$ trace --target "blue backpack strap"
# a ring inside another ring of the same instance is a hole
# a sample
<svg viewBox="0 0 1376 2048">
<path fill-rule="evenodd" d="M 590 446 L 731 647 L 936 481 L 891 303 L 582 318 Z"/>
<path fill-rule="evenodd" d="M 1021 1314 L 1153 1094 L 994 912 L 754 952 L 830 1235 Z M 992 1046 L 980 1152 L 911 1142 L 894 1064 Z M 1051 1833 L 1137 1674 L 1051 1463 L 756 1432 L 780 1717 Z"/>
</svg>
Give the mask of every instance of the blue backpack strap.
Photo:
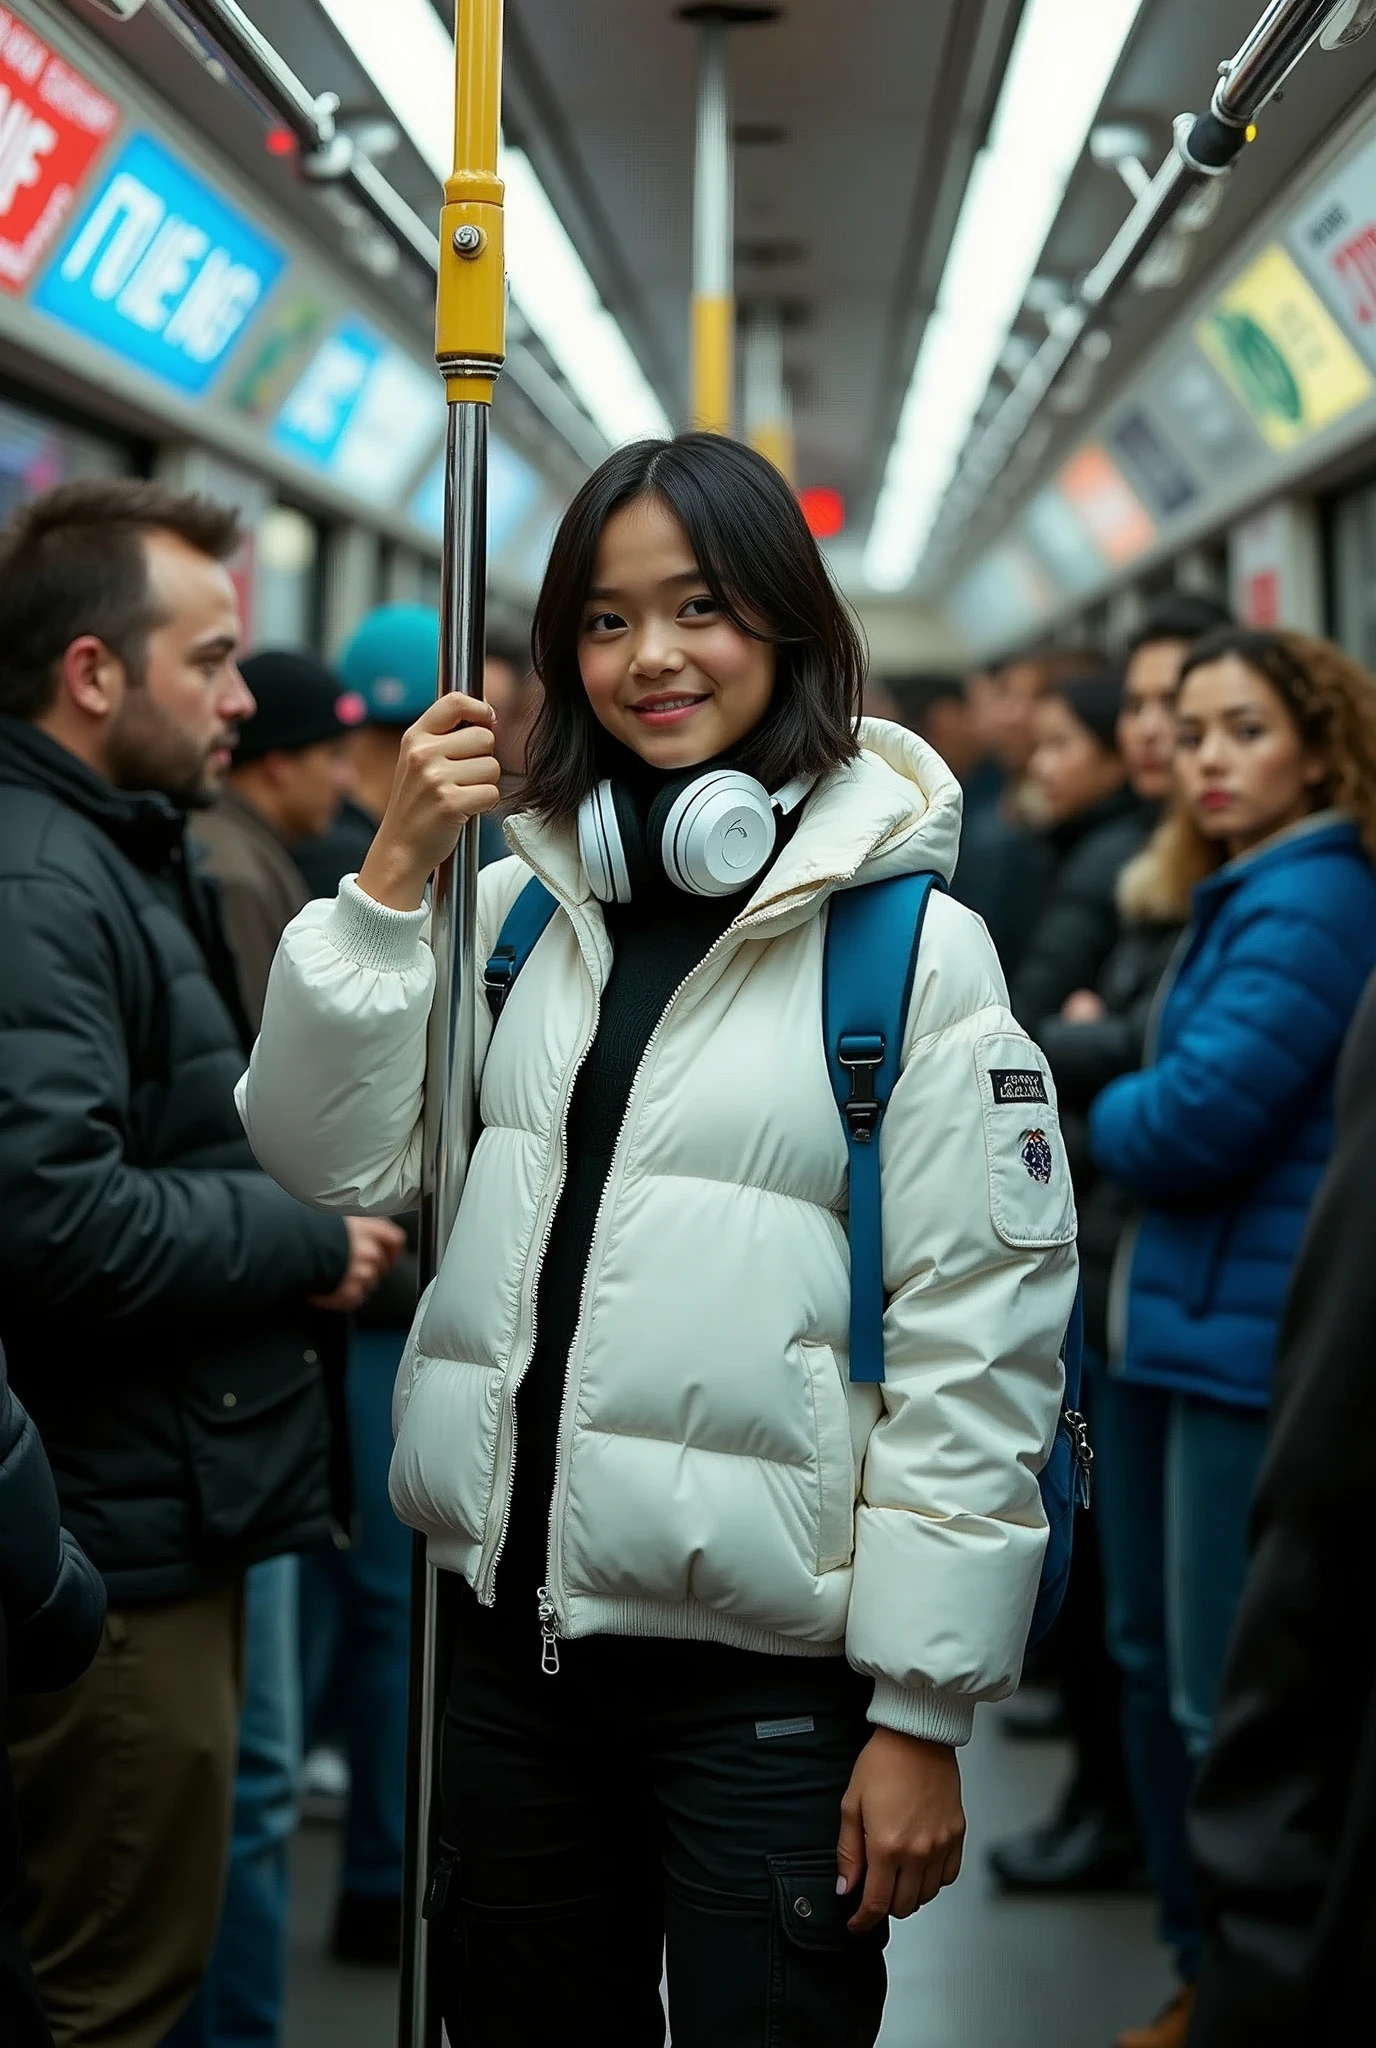
<svg viewBox="0 0 1376 2048">
<path fill-rule="evenodd" d="M 903 1037 L 923 923 L 933 886 L 942 886 L 935 874 L 916 874 L 861 886 L 834 894 L 828 907 L 824 960 L 824 1035 L 832 1085 L 844 1124 L 849 1158 L 849 1231 L 851 1274 L 850 1369 L 851 1381 L 876 1383 L 884 1381 L 884 1286 L 879 1132 L 883 1115 L 901 1070 Z"/>
<path fill-rule="evenodd" d="M 557 909 L 557 901 L 541 881 L 533 877 L 526 885 L 507 914 L 494 949 L 484 968 L 484 987 L 495 1025 L 518 976 Z"/>
</svg>

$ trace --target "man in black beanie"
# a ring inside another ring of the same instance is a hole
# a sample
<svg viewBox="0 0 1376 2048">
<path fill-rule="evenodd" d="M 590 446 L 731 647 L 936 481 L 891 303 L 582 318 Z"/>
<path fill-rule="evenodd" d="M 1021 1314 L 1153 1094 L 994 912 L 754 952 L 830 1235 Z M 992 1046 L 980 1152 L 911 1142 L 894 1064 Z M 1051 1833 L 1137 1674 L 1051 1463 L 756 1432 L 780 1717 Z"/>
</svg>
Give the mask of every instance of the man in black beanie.
<svg viewBox="0 0 1376 2048">
<path fill-rule="evenodd" d="M 312 894 L 288 849 L 289 843 L 327 832 L 354 785 L 347 736 L 368 717 L 366 704 L 317 659 L 304 653 L 268 650 L 245 659 L 240 668 L 257 703 L 257 714 L 244 724 L 226 790 L 214 807 L 194 820 L 194 835 L 205 851 L 207 869 L 219 881 L 225 927 L 236 960 L 246 1008 L 255 1031 L 259 1026 L 269 970 L 283 930 Z"/>
</svg>

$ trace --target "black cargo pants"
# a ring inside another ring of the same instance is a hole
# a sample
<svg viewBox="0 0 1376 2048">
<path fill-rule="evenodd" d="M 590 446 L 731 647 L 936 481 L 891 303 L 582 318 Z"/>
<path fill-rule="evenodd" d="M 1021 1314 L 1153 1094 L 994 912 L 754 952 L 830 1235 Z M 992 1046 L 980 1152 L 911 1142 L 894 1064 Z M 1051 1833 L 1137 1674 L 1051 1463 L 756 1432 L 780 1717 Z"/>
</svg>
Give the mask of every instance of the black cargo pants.
<svg viewBox="0 0 1376 2048">
<path fill-rule="evenodd" d="M 666 2032 L 659 1985 L 666 1952 L 672 2048 L 873 2048 L 883 2013 L 887 1925 L 859 1938 L 845 1927 L 859 1900 L 836 1897 L 836 1851 L 840 1801 L 869 1730 L 865 1716 L 871 1687 L 838 1659 L 780 1658 L 706 1644 L 606 1637 L 561 1644 L 558 1675 L 542 1673 L 538 1632 L 481 1611 L 465 1596 L 444 1732 L 444 1840 L 431 1889 L 432 1933 L 444 1954 L 445 2014 L 451 2048 L 662 2048 Z"/>
</svg>

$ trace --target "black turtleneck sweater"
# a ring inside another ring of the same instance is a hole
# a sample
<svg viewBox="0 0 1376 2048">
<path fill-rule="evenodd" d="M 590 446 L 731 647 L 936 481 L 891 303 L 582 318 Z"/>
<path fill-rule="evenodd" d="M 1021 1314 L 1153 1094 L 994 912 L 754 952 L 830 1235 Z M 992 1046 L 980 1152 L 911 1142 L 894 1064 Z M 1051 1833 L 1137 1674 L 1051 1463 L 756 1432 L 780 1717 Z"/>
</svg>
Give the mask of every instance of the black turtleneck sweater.
<svg viewBox="0 0 1376 2048">
<path fill-rule="evenodd" d="M 516 1455 L 511 1513 L 497 1577 L 497 1603 L 502 1615 L 536 1627 L 538 1589 L 545 1584 L 557 1442 L 568 1360 L 579 1316 L 584 1277 L 597 1215 L 636 1074 L 651 1037 L 673 995 L 743 908 L 758 883 L 725 899 L 689 896 L 658 873 L 631 905 L 603 907 L 614 960 L 601 1000 L 597 1031 L 572 1092 L 566 1124 L 566 1176 L 537 1285 L 535 1351 L 516 1398 Z M 619 771 L 644 815 L 663 778 L 637 763 Z M 779 847 L 790 837 L 793 819 L 780 821 Z"/>
</svg>

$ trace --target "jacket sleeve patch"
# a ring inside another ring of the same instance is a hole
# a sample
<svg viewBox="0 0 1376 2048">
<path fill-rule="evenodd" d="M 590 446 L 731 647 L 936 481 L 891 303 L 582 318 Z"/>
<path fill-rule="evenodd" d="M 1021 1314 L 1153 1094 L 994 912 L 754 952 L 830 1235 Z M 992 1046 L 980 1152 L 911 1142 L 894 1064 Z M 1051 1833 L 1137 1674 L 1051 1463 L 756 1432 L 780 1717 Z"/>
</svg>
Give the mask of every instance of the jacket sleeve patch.
<svg viewBox="0 0 1376 2048">
<path fill-rule="evenodd" d="M 997 1235 L 1012 1248 L 1056 1247 L 1073 1241 L 1077 1227 L 1074 1200 L 1048 1068 L 1037 1046 L 1019 1034 L 991 1034 L 977 1041 L 974 1055 L 981 1106 L 989 1185 L 990 1218 Z"/>
</svg>

